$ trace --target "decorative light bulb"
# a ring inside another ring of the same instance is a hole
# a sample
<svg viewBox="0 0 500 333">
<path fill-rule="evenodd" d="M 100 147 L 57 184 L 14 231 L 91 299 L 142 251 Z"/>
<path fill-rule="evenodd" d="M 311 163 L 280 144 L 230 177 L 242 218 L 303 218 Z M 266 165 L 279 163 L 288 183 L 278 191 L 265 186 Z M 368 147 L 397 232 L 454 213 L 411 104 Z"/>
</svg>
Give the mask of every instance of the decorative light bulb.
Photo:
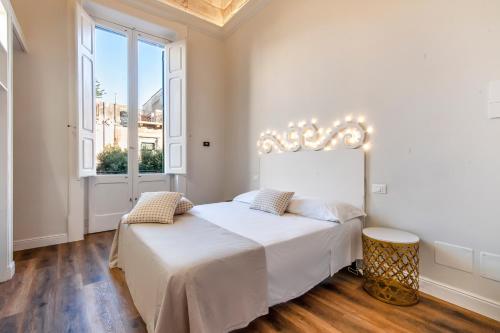
<svg viewBox="0 0 500 333">
<path fill-rule="evenodd" d="M 332 130 L 331 128 L 327 128 L 326 133 L 329 134 L 333 131 Z"/>
<path fill-rule="evenodd" d="M 351 122 L 352 121 L 352 117 L 353 116 L 349 115 L 345 117 L 345 121 L 347 122 Z"/>
<path fill-rule="evenodd" d="M 367 133 L 371 134 L 371 132 L 372 134 L 374 130 L 372 126 L 369 126 L 367 129 Z"/>
<path fill-rule="evenodd" d="M 335 139 L 334 138 L 331 142 L 331 146 L 332 144 L 333 146 L 337 144 L 337 140 Z"/>
<path fill-rule="evenodd" d="M 317 119 L 316 118 L 312 118 L 311 121 L 312 124 L 316 124 L 317 123 Z"/>
<path fill-rule="evenodd" d="M 370 143 L 366 143 L 363 145 L 363 149 L 366 151 L 370 150 L 371 146 L 371 145 Z"/>
<path fill-rule="evenodd" d="M 262 137 L 266 134 L 263 132 L 262 132 L 260 133 L 260 137 Z"/>
<path fill-rule="evenodd" d="M 267 129 L 266 132 L 266 134 L 271 134 L 271 130 Z"/>
<path fill-rule="evenodd" d="M 360 116 L 359 118 L 358 116 L 358 123 L 364 123 L 365 119 L 365 117 L 364 116 Z"/>
<path fill-rule="evenodd" d="M 293 122 L 289 122 L 288 127 L 291 128 L 295 126 Z"/>
<path fill-rule="evenodd" d="M 302 122 L 299 122 L 298 126 L 301 128 L 307 123 L 304 121 L 300 121 Z"/>
<path fill-rule="evenodd" d="M 337 119 L 334 123 L 334 127 L 338 127 L 339 126 L 341 122 L 338 120 Z"/>
</svg>

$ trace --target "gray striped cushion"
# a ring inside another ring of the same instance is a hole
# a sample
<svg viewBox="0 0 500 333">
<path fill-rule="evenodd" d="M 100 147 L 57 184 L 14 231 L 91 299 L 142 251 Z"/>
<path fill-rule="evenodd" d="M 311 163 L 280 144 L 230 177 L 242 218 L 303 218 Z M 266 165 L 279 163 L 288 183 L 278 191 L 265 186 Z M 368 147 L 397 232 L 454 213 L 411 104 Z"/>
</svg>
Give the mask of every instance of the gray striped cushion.
<svg viewBox="0 0 500 333">
<path fill-rule="evenodd" d="M 283 215 L 291 199 L 295 192 L 286 192 L 269 189 L 261 189 L 250 206 L 250 208 L 267 212 L 278 215 Z"/>
<path fill-rule="evenodd" d="M 191 201 L 184 197 L 182 197 L 177 206 L 175 211 L 175 215 L 181 215 L 187 212 L 194 207 L 193 203 Z"/>
</svg>

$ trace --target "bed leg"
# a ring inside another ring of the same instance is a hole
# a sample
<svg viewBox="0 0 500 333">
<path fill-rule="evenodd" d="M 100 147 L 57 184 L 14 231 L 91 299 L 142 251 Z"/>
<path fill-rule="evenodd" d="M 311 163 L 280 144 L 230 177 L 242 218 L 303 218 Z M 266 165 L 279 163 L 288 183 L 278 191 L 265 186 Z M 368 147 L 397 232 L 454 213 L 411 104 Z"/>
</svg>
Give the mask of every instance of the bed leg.
<svg viewBox="0 0 500 333">
<path fill-rule="evenodd" d="M 361 259 L 357 259 L 356 261 L 352 262 L 350 266 L 348 267 L 348 271 L 353 274 L 357 276 L 362 276 L 363 274 L 363 263 Z"/>
</svg>

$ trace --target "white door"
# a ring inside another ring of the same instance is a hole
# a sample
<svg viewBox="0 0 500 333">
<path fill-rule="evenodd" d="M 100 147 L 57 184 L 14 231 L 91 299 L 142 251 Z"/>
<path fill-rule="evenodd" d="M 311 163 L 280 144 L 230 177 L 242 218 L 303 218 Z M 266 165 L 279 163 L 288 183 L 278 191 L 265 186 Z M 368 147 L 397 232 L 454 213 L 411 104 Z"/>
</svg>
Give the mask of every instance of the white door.
<svg viewBox="0 0 500 333">
<path fill-rule="evenodd" d="M 96 126 L 97 130 L 96 141 L 96 155 L 97 175 L 89 180 L 89 220 L 88 233 L 98 232 L 117 228 L 121 216 L 130 211 L 142 192 L 170 190 L 170 175 L 166 174 L 164 152 L 165 141 L 164 120 L 165 45 L 169 42 L 140 32 L 109 23 L 98 22 L 95 29 L 96 49 Z"/>
<path fill-rule="evenodd" d="M 130 83 L 130 69 L 134 63 L 129 50 L 133 37 L 131 31 L 120 26 L 108 24 L 104 26 L 97 24 L 95 30 L 95 93 L 96 97 L 94 110 L 96 127 L 96 176 L 89 178 L 89 219 L 88 232 L 97 232 L 115 229 L 121 217 L 133 207 L 132 161 L 128 153 L 133 130 L 130 126 L 132 98 Z"/>
</svg>

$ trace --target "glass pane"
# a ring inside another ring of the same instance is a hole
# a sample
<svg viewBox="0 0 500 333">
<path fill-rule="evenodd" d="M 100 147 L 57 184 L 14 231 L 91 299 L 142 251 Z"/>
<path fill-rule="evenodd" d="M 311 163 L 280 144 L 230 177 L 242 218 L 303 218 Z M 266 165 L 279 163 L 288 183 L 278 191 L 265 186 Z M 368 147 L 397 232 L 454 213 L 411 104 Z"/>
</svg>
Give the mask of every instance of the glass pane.
<svg viewBox="0 0 500 333">
<path fill-rule="evenodd" d="M 164 173 L 163 158 L 163 125 L 164 127 L 163 106 L 163 58 L 164 46 L 139 40 L 138 45 L 138 92 L 139 96 L 138 115 L 139 173 Z"/>
<path fill-rule="evenodd" d="M 127 36 L 110 31 L 96 26 L 95 40 L 96 44 L 95 62 L 96 90 L 96 119 L 97 135 L 96 139 L 97 169 L 97 174 L 128 174 L 128 168 L 128 45 Z"/>
</svg>

